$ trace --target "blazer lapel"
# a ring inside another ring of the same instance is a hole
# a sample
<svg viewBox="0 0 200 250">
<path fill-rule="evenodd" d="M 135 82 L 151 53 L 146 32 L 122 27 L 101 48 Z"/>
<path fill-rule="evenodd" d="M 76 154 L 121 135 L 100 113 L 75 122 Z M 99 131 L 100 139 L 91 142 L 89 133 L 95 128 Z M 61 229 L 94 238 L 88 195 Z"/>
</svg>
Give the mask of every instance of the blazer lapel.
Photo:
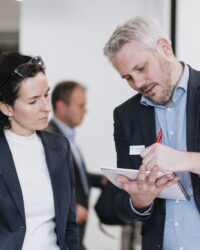
<svg viewBox="0 0 200 250">
<path fill-rule="evenodd" d="M 200 119 L 200 85 L 199 81 L 200 77 L 199 72 L 198 73 L 190 68 L 190 76 L 188 86 L 187 107 L 187 123 L 186 121 L 187 127 L 187 150 L 190 151 L 200 151 L 199 144 L 200 146 L 200 123 L 199 125 Z"/>
<path fill-rule="evenodd" d="M 13 198 L 19 210 L 21 215 L 25 222 L 25 216 L 23 198 L 22 193 L 19 181 L 14 163 L 11 152 L 10 150 L 4 134 L 5 133 L 1 132 L 0 137 L 0 156 L 1 162 L 0 167 L 2 175 Z"/>
<path fill-rule="evenodd" d="M 54 199 L 54 203 L 56 216 L 56 222 L 60 225 L 66 225 L 67 224 L 62 221 L 66 221 L 67 209 L 67 205 L 68 199 L 67 201 L 66 195 L 69 190 L 69 189 L 66 185 L 67 180 L 66 175 L 66 170 L 63 166 L 63 161 L 66 161 L 66 154 L 62 153 L 62 149 L 57 148 L 54 143 L 54 141 L 49 141 L 48 139 L 43 132 L 38 132 L 39 135 L 42 141 L 44 148 L 46 160 L 49 172 L 52 185 Z"/>
<path fill-rule="evenodd" d="M 188 84 L 187 108 L 187 150 L 190 151 L 196 152 L 200 152 L 200 83 L 199 81 L 200 77 L 200 73 L 190 68 L 190 76 Z M 194 198 L 197 206 L 200 212 L 200 179 L 198 175 L 191 173 L 192 184 L 193 188 Z"/>
<path fill-rule="evenodd" d="M 152 144 L 156 141 L 156 137 L 155 120 L 155 115 L 154 108 L 149 106 L 140 105 L 140 113 L 139 111 L 140 116 L 141 126 L 144 142 L 146 147 L 151 145 Z"/>
</svg>

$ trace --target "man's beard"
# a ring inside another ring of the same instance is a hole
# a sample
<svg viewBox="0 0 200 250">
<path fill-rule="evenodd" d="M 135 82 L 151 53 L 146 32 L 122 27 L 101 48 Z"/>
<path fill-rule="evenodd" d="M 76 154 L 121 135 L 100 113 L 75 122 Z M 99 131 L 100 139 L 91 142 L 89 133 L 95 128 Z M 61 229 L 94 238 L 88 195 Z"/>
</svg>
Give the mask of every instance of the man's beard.
<svg viewBox="0 0 200 250">
<path fill-rule="evenodd" d="M 141 87 L 139 92 L 147 98 L 152 101 L 156 104 L 163 105 L 167 105 L 171 102 L 175 86 L 172 82 L 171 71 L 170 63 L 168 62 L 164 59 L 159 56 L 157 56 L 159 63 L 161 73 L 162 72 L 164 80 L 163 81 L 161 85 L 159 82 L 155 82 L 147 83 L 142 87 Z M 146 92 L 152 88 L 158 86 L 164 87 L 162 89 L 162 92 L 158 100 L 154 100 L 154 98 L 148 97 L 147 93 L 144 92 Z"/>
</svg>

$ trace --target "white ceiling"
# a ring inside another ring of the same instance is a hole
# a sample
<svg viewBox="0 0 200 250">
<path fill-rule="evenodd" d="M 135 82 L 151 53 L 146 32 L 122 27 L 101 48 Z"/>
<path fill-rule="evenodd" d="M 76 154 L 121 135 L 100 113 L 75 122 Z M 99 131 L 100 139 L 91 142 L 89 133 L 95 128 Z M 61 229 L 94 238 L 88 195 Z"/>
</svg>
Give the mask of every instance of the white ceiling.
<svg viewBox="0 0 200 250">
<path fill-rule="evenodd" d="M 15 32 L 19 30 L 19 25 L 20 9 L 20 4 L 22 3 L 15 0 L 0 0 L 0 32 L 8 32 L 15 31 Z"/>
</svg>

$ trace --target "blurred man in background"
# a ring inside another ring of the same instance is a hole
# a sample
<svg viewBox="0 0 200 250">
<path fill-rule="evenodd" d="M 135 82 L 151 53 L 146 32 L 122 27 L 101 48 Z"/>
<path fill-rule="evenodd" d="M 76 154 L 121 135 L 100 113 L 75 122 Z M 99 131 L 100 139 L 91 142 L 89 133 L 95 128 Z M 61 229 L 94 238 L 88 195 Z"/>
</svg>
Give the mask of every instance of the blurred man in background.
<svg viewBox="0 0 200 250">
<path fill-rule="evenodd" d="M 102 187 L 106 179 L 100 175 L 92 174 L 87 172 L 85 164 L 80 150 L 77 145 L 75 138 L 75 128 L 82 123 L 84 117 L 86 112 L 86 88 L 79 83 L 72 81 L 64 81 L 57 84 L 54 89 L 52 93 L 52 104 L 54 113 L 54 117 L 52 119 L 49 123 L 47 130 L 54 133 L 65 136 L 69 141 L 71 148 L 73 159 L 75 178 L 76 205 L 77 221 L 79 228 L 79 232 L 80 250 L 86 250 L 86 249 L 83 243 L 86 223 L 87 222 L 88 212 L 89 195 L 90 187 Z"/>
</svg>

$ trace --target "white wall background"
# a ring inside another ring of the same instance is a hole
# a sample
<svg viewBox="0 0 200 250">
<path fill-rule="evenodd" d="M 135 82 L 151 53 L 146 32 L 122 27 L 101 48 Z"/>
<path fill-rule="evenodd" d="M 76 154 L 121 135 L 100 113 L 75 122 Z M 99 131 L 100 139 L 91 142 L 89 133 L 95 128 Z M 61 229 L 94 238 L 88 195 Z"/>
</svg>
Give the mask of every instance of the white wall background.
<svg viewBox="0 0 200 250">
<path fill-rule="evenodd" d="M 188 0 L 178 0 L 177 3 L 178 3 L 177 10 L 177 47 L 176 45 L 177 51 L 177 55 L 179 59 L 184 61 L 189 64 L 193 67 L 197 69 L 200 69 L 200 57 L 199 59 L 200 51 L 200 17 L 199 13 L 200 7 L 200 1 L 198 0 L 186 1 Z"/>
<path fill-rule="evenodd" d="M 115 153 L 113 139 L 113 123 L 112 116 L 113 108 L 134 94 L 125 81 L 122 80 L 107 61 L 102 52 L 104 45 L 117 25 L 121 24 L 129 18 L 139 15 L 150 17 L 157 18 L 165 28 L 166 32 L 169 33 L 169 6 L 170 0 L 108 0 L 86 0 L 82 1 L 78 0 L 58 0 L 60 1 L 46 0 L 41 1 L 35 0 L 30 0 L 21 2 L 20 41 L 20 48 L 21 52 L 33 55 L 41 55 L 46 63 L 47 69 L 47 76 L 52 87 L 56 82 L 66 79 L 72 79 L 82 82 L 88 89 L 88 112 L 84 122 L 77 132 L 78 140 L 85 157 L 86 162 L 89 170 L 100 173 L 99 168 L 103 165 L 108 165 L 115 166 Z M 120 227 L 105 227 L 109 233 L 113 234 L 115 238 L 110 238 L 104 235 L 98 228 L 98 221 L 92 208 L 91 211 L 85 240 L 88 250 L 116 250 L 120 249 Z M 92 192 L 91 203 L 91 209 L 99 192 L 98 190 Z"/>
</svg>

